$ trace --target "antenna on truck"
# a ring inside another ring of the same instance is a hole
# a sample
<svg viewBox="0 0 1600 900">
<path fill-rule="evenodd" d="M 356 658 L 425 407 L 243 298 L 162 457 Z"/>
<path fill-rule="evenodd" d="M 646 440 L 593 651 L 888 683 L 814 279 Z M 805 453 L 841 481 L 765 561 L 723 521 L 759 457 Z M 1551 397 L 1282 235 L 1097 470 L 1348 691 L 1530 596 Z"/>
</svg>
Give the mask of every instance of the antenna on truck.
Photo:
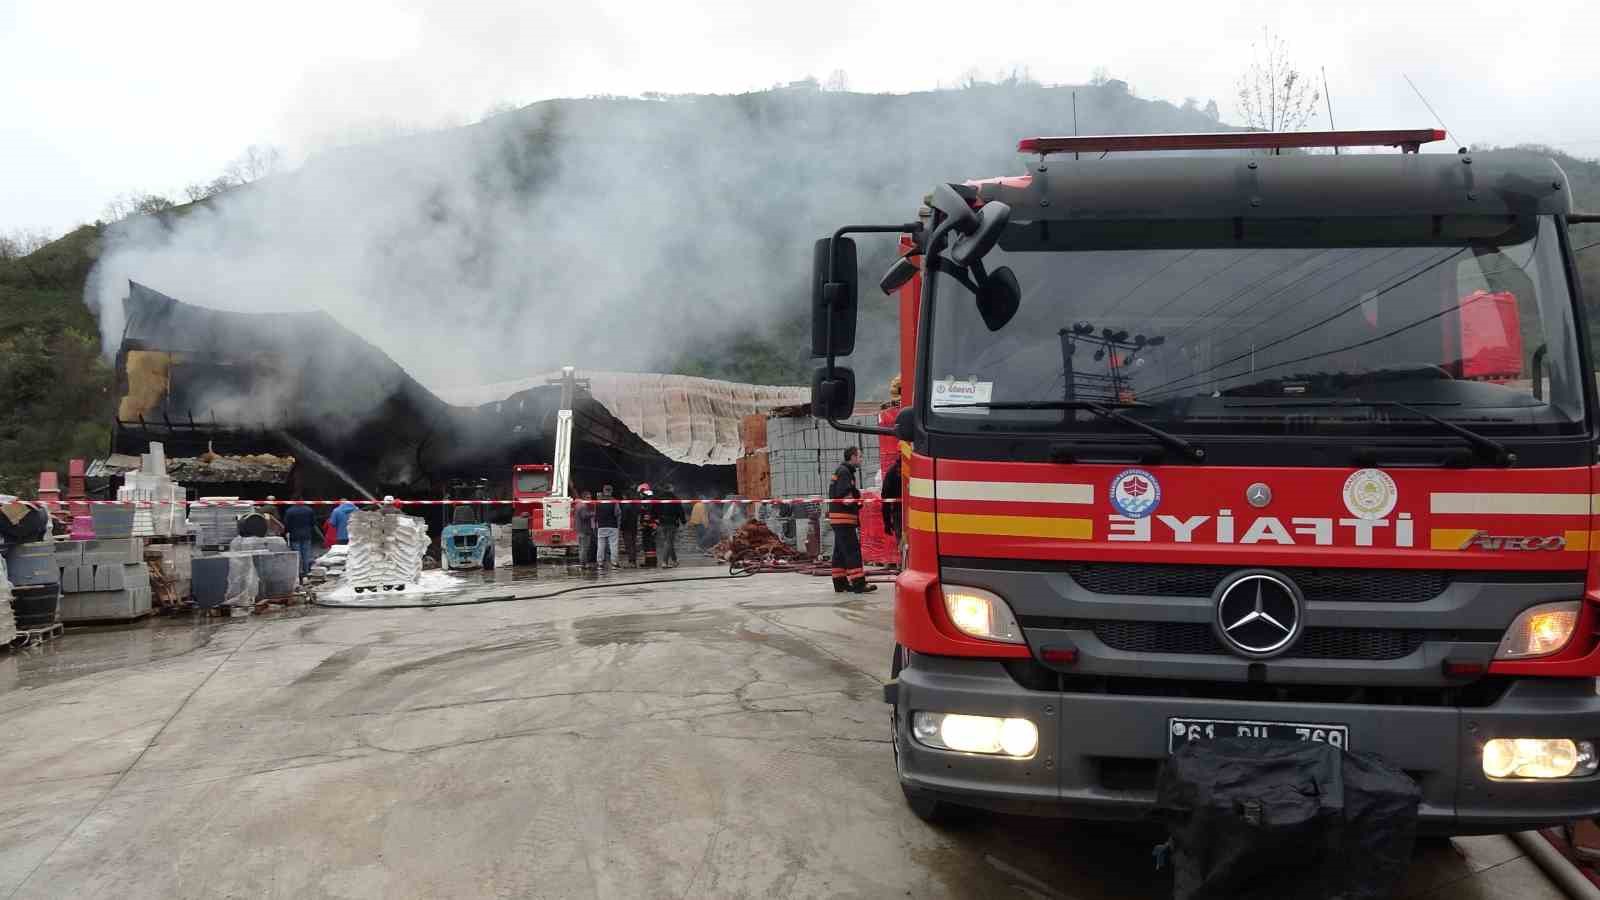
<svg viewBox="0 0 1600 900">
<path fill-rule="evenodd" d="M 1449 135 L 1451 140 L 1457 144 L 1458 148 L 1463 148 L 1462 144 L 1455 136 L 1454 132 L 1450 131 L 1443 121 L 1422 93 L 1406 74 L 1402 72 L 1402 76 L 1440 126 Z"/>
</svg>

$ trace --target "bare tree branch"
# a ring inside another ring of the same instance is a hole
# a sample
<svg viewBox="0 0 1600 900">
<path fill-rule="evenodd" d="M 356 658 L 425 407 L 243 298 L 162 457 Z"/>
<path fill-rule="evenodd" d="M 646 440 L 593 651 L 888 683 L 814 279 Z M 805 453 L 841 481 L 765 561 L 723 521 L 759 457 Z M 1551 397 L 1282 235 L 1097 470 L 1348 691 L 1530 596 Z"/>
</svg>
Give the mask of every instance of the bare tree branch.
<svg viewBox="0 0 1600 900">
<path fill-rule="evenodd" d="M 224 169 L 224 174 L 233 183 L 239 185 L 247 184 L 276 173 L 283 167 L 283 155 L 281 150 L 273 146 L 252 144 Z"/>
<path fill-rule="evenodd" d="M 1299 131 L 1315 119 L 1321 94 L 1291 60 L 1285 42 L 1268 29 L 1264 29 L 1261 44 L 1252 44 L 1252 63 L 1236 84 L 1237 109 L 1246 126 L 1265 131 Z"/>
</svg>

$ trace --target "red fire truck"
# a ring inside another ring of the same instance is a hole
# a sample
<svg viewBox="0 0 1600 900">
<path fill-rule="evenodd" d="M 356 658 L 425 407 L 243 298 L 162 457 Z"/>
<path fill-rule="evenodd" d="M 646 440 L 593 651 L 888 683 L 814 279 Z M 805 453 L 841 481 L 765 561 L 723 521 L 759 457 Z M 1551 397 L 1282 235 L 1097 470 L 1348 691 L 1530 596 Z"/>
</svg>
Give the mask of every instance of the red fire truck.
<svg viewBox="0 0 1600 900">
<path fill-rule="evenodd" d="M 554 506 L 565 501 L 565 508 L 570 510 L 570 499 L 554 496 L 552 489 L 552 464 L 520 464 L 513 467 L 513 499 L 514 515 L 528 518 L 531 541 L 534 547 L 550 550 L 563 550 L 577 546 L 576 530 L 571 526 L 570 512 L 563 516 Z M 561 521 L 552 521 L 558 516 Z"/>
<path fill-rule="evenodd" d="M 1441 833 L 1499 832 L 1600 815 L 1600 579 L 1593 544 L 1597 427 L 1595 363 L 1566 229 L 1574 221 L 1565 173 L 1548 158 L 1418 153 L 1442 131 L 1041 138 L 1022 140 L 1026 175 L 935 186 L 915 222 L 842 228 L 816 245 L 813 296 L 814 412 L 848 431 L 855 376 L 835 360 L 853 351 L 857 292 L 855 233 L 899 234 L 901 256 L 879 286 L 900 298 L 905 407 L 892 428 L 905 450 L 907 567 L 896 583 L 891 730 L 897 774 L 913 811 L 930 820 L 972 807 L 1087 818 L 1137 818 L 1150 811 L 1161 762 L 1183 743 L 1231 735 L 1319 742 L 1380 754 L 1420 784 L 1422 828 Z M 1360 146 L 1399 152 L 1283 153 L 1290 148 Z"/>
</svg>

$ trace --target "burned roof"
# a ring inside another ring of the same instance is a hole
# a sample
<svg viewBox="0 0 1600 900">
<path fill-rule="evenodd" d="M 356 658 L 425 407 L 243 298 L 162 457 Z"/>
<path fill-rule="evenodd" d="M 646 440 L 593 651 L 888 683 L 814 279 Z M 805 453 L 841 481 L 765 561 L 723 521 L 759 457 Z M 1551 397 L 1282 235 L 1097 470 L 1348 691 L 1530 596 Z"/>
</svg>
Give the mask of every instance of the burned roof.
<svg viewBox="0 0 1600 900">
<path fill-rule="evenodd" d="M 581 425 L 586 419 L 592 431 L 614 420 L 628 435 L 616 434 L 610 440 L 624 445 L 629 437 L 640 440 L 672 461 L 697 465 L 732 465 L 742 453 L 738 427 L 744 416 L 809 401 L 809 388 L 744 384 L 690 376 L 626 372 L 582 371 L 579 376 L 589 384 L 574 405 Z M 455 388 L 441 392 L 445 400 L 458 404 L 477 406 L 503 403 L 531 391 L 555 391 L 550 384 L 561 373 L 546 373 L 512 381 Z M 585 397 L 600 409 L 589 409 Z"/>
</svg>

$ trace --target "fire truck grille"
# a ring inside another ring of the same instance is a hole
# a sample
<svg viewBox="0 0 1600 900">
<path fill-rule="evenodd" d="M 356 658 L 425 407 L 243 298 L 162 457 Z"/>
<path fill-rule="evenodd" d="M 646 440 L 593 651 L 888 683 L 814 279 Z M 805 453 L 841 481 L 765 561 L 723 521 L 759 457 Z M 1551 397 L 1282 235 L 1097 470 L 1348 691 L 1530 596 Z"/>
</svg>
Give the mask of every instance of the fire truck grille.
<svg viewBox="0 0 1600 900">
<path fill-rule="evenodd" d="M 1151 622 L 1107 620 L 1066 620 L 1057 627 L 1092 631 L 1101 642 L 1114 649 L 1125 652 L 1209 655 L 1228 655 L 1228 651 L 1207 623 Z M 1365 660 L 1393 660 L 1407 656 L 1419 648 L 1426 638 L 1425 632 L 1418 630 L 1311 627 L 1283 658 Z"/>
<path fill-rule="evenodd" d="M 1436 570 L 1307 568 L 1291 568 L 1278 569 L 1296 582 L 1308 601 L 1424 602 L 1441 594 L 1449 587 L 1456 573 Z M 1067 566 L 1067 572 L 1080 586 L 1094 593 L 1184 597 L 1209 597 L 1224 578 L 1239 569 L 1227 566 L 1176 565 L 1129 563 L 1074 563 Z"/>
</svg>

